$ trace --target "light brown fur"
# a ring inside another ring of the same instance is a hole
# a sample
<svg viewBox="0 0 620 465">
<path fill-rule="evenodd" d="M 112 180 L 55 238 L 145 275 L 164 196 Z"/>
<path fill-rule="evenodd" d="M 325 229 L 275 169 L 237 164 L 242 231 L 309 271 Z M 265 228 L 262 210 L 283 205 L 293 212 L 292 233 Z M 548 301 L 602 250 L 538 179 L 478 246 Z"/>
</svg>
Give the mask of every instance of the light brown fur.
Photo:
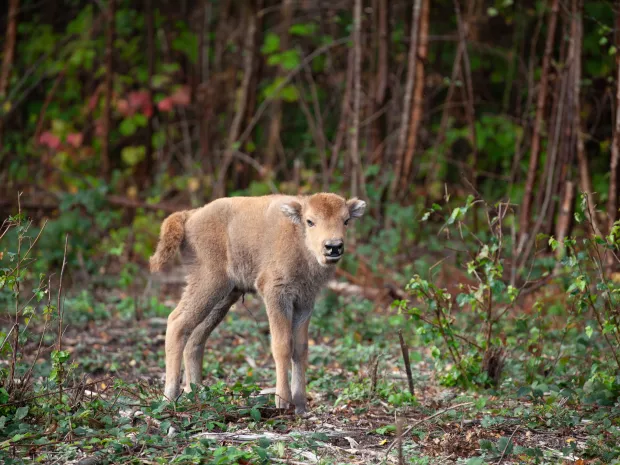
<svg viewBox="0 0 620 465">
<path fill-rule="evenodd" d="M 174 213 L 163 222 L 158 247 L 150 262 L 152 271 L 158 271 L 180 250 L 188 271 L 186 287 L 177 308 L 169 315 L 166 336 L 166 367 L 165 394 L 170 400 L 179 396 L 181 359 L 184 359 L 186 375 L 185 389 L 189 391 L 191 384 L 201 384 L 204 348 L 208 336 L 223 319 L 229 309 L 243 293 L 256 291 L 264 300 L 270 325 L 272 353 L 276 364 L 276 406 L 286 408 L 292 401 L 298 414 L 306 410 L 306 388 L 305 373 L 308 349 L 308 325 L 317 293 L 333 274 L 344 247 L 345 224 L 350 218 L 361 217 L 366 203 L 356 199 L 347 200 L 335 194 L 320 193 L 310 196 L 272 196 L 222 198 L 195 210 Z M 292 364 L 292 391 L 287 377 Z"/>
</svg>

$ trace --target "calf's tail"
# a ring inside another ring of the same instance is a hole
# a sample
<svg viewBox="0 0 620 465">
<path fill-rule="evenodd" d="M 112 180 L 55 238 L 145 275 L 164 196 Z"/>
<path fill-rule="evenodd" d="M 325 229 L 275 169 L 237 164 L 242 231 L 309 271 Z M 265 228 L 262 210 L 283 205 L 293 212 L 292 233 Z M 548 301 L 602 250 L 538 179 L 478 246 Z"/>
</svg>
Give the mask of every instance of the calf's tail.
<svg viewBox="0 0 620 465">
<path fill-rule="evenodd" d="M 161 228 L 159 241 L 155 253 L 149 259 L 151 273 L 161 271 L 162 267 L 173 258 L 179 249 L 185 236 L 185 222 L 191 216 L 192 210 L 187 210 L 174 213 L 167 217 L 163 222 Z"/>
</svg>

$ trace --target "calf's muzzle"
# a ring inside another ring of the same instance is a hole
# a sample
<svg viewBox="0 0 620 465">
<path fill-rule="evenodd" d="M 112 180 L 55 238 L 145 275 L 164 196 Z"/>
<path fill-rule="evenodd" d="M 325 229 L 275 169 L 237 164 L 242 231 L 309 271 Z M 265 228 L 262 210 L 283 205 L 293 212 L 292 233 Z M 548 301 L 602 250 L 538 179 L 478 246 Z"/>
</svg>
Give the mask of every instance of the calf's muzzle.
<svg viewBox="0 0 620 465">
<path fill-rule="evenodd" d="M 328 240 L 324 242 L 324 255 L 329 259 L 336 261 L 341 257 L 344 251 L 344 244 L 343 240 L 337 239 L 331 239 L 333 240 Z"/>
</svg>

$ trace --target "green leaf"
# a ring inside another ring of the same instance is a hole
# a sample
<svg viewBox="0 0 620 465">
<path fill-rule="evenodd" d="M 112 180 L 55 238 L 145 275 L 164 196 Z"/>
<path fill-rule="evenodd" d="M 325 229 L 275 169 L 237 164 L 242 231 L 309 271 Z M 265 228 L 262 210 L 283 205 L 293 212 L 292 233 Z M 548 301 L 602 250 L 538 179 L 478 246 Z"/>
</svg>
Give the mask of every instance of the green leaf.
<svg viewBox="0 0 620 465">
<path fill-rule="evenodd" d="M 27 406 L 22 407 L 18 408 L 15 414 L 15 420 L 20 421 L 24 419 L 27 415 L 29 411 L 29 407 Z"/>
<path fill-rule="evenodd" d="M 283 52 L 282 51 L 280 63 L 283 69 L 290 71 L 291 70 L 296 69 L 299 65 L 301 61 L 297 50 L 291 49 L 293 50 L 287 50 Z"/>
<path fill-rule="evenodd" d="M 198 36 L 192 32 L 187 30 L 182 30 L 179 34 L 172 42 L 172 48 L 186 55 L 193 64 L 197 63 L 198 53 Z"/>
<path fill-rule="evenodd" d="M 136 165 L 141 162 L 145 158 L 146 150 L 144 146 L 129 146 L 123 148 L 121 152 L 121 157 L 124 163 L 129 166 L 132 167 Z"/>
<path fill-rule="evenodd" d="M 296 87 L 292 85 L 286 85 L 280 92 L 280 96 L 284 101 L 289 102 L 296 102 L 299 98 L 299 94 Z"/>
<path fill-rule="evenodd" d="M 66 362 L 69 358 L 70 354 L 69 351 L 64 350 L 62 351 L 54 350 L 52 353 L 52 358 L 53 362 L 58 363 L 62 363 Z"/>
<path fill-rule="evenodd" d="M 248 153 L 253 153 L 256 149 L 256 144 L 251 140 L 250 140 L 246 142 L 245 147 L 245 151 Z"/>
<path fill-rule="evenodd" d="M 261 49 L 261 53 L 266 55 L 271 54 L 279 50 L 280 46 L 280 39 L 278 35 L 274 33 L 270 32 L 265 37 L 264 43 Z"/>
<path fill-rule="evenodd" d="M 133 118 L 126 118 L 120 123 L 119 128 L 120 133 L 124 136 L 128 136 L 132 135 L 136 132 L 137 128 L 137 126 Z"/>
<path fill-rule="evenodd" d="M 166 140 L 166 136 L 165 132 L 161 131 L 160 131 L 153 133 L 152 139 L 152 143 L 154 148 L 157 149 L 163 148 L 165 144 Z"/>
<path fill-rule="evenodd" d="M 452 225 L 454 222 L 462 217 L 462 209 L 458 207 L 452 211 L 452 213 L 447 222 L 448 225 Z"/>
<path fill-rule="evenodd" d="M 548 243 L 554 252 L 556 250 L 559 244 L 557 240 L 554 237 L 550 237 Z"/>
<path fill-rule="evenodd" d="M 589 339 L 592 337 L 593 333 L 593 329 L 592 327 L 588 325 L 585 329 L 586 334 Z"/>
<path fill-rule="evenodd" d="M 506 454 L 511 454 L 513 450 L 513 444 L 511 440 L 509 438 L 505 437 L 501 437 L 498 442 L 497 445 L 498 450 L 505 451 Z"/>
<path fill-rule="evenodd" d="M 279 97 L 287 102 L 296 102 L 299 98 L 299 93 L 294 85 L 290 84 L 281 89 L 278 94 L 276 91 L 280 85 L 284 82 L 284 78 L 277 78 L 273 82 L 263 90 L 263 95 L 267 98 L 275 98 Z"/>
<path fill-rule="evenodd" d="M 147 116 L 141 113 L 136 113 L 133 117 L 133 119 L 135 123 L 138 127 L 146 127 L 148 122 Z"/>
<path fill-rule="evenodd" d="M 274 55 L 270 55 L 267 60 L 267 64 L 271 66 L 279 65 L 281 63 L 281 59 L 282 55 L 280 54 L 272 54 Z"/>
<path fill-rule="evenodd" d="M 157 74 L 153 76 L 151 81 L 153 89 L 158 89 L 162 88 L 167 84 L 170 82 L 170 77 L 165 75 Z"/>
<path fill-rule="evenodd" d="M 289 32 L 291 35 L 304 36 L 310 36 L 316 33 L 317 28 L 316 24 L 312 23 L 302 23 L 293 25 L 289 28 Z"/>
<path fill-rule="evenodd" d="M 395 432 L 396 430 L 396 426 L 394 425 L 385 425 L 387 426 L 380 427 L 375 430 L 376 433 L 381 435 L 385 435 L 389 432 Z"/>
<path fill-rule="evenodd" d="M 260 411 L 256 408 L 252 408 L 250 411 L 250 415 L 254 421 L 255 420 L 256 422 L 260 421 L 261 417 Z"/>
</svg>

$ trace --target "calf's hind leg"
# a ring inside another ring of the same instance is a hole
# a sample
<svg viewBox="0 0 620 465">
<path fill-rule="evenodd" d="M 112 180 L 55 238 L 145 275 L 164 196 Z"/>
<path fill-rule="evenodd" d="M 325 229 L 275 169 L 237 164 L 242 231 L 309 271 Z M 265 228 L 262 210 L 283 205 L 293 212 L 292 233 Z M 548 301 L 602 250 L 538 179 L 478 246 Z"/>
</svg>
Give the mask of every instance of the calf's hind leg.
<svg viewBox="0 0 620 465">
<path fill-rule="evenodd" d="M 240 297 L 241 293 L 233 291 L 209 311 L 202 322 L 193 330 L 186 344 L 183 354 L 185 369 L 185 392 L 191 392 L 191 384 L 199 385 L 202 381 L 202 369 L 206 342 L 211 333 L 219 324 L 224 319 L 230 308 Z"/>
<path fill-rule="evenodd" d="M 187 342 L 193 330 L 199 326 L 216 305 L 229 295 L 234 288 L 227 278 L 224 272 L 202 269 L 188 276 L 188 284 L 178 305 L 168 318 L 165 343 L 166 365 L 166 375 L 164 393 L 167 398 L 171 400 L 175 399 L 180 394 L 180 372 L 183 353 Z"/>
</svg>

